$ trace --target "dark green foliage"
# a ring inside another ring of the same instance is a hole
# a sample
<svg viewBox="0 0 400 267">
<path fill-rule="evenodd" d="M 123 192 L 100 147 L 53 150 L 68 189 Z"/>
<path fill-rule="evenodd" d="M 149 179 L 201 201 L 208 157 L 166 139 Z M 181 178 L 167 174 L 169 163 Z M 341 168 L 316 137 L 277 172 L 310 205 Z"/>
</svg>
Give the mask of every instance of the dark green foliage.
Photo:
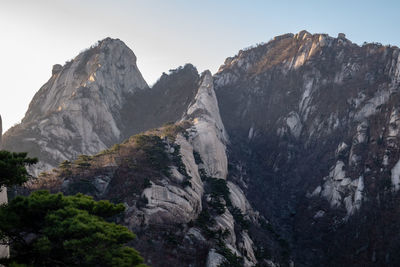
<svg viewBox="0 0 400 267">
<path fill-rule="evenodd" d="M 148 200 L 146 196 L 142 196 L 144 197 L 139 198 L 137 202 L 136 203 L 136 207 L 140 209 L 140 208 L 144 207 L 148 204 Z"/>
<path fill-rule="evenodd" d="M 71 168 L 71 162 L 67 160 L 64 160 L 66 161 L 61 162 L 59 166 L 59 168 L 63 170 Z"/>
<path fill-rule="evenodd" d="M 145 178 L 144 181 L 144 186 L 143 184 L 144 188 L 150 188 L 152 184 L 151 183 L 149 179 L 147 178 Z"/>
<path fill-rule="evenodd" d="M 203 209 L 198 218 L 196 224 L 202 229 L 204 234 L 209 238 L 218 239 L 225 238 L 222 232 L 220 233 L 217 231 L 212 230 L 208 227 L 212 227 L 215 221 L 212 217 L 211 213 L 215 214 L 220 215 L 224 213 L 226 208 L 225 203 L 229 203 L 231 207 L 231 203 L 229 197 L 230 192 L 224 179 L 210 178 L 206 178 L 206 193 L 210 195 L 211 200 L 206 203 L 203 207 Z"/>
<path fill-rule="evenodd" d="M 218 266 L 221 267 L 242 267 L 244 264 L 244 259 L 236 254 L 232 253 L 232 251 L 225 246 L 223 245 L 221 245 L 216 251 L 225 257 L 225 260 Z"/>
<path fill-rule="evenodd" d="M 192 187 L 192 183 L 189 180 L 193 178 L 187 173 L 186 167 L 183 162 L 182 159 L 182 157 L 180 153 L 180 146 L 177 144 L 175 144 L 174 147 L 174 151 L 172 154 L 172 161 L 177 168 L 180 173 L 184 176 L 185 176 L 185 180 L 182 182 L 182 186 L 185 187 L 190 186 L 188 187 Z"/>
<path fill-rule="evenodd" d="M 255 256 L 258 261 L 262 261 L 264 259 L 272 259 L 270 251 L 265 247 L 261 246 L 262 247 L 257 247 L 255 250 Z"/>
<path fill-rule="evenodd" d="M 215 222 L 215 221 L 211 216 L 207 209 L 203 209 L 199 215 L 196 221 L 196 223 L 200 228 L 204 229 L 208 227 L 208 226 L 212 226 Z"/>
<path fill-rule="evenodd" d="M 288 251 L 289 249 L 289 245 L 288 241 L 284 239 L 281 236 L 279 239 L 278 237 L 278 242 L 281 247 L 284 251 Z"/>
<path fill-rule="evenodd" d="M 290 254 L 290 247 L 288 241 L 283 238 L 280 234 L 276 232 L 271 224 L 264 219 L 259 219 L 259 222 L 262 228 L 268 231 L 272 234 L 274 238 L 278 243 L 281 248 L 281 255 L 284 259 L 288 259 L 288 258 Z"/>
<path fill-rule="evenodd" d="M 187 179 L 191 179 L 192 178 L 187 172 L 186 167 L 183 162 L 182 159 L 182 157 L 180 153 L 180 146 L 176 144 L 174 146 L 174 151 L 172 154 L 172 160 L 174 164 L 178 169 L 179 172 L 184 175 Z"/>
<path fill-rule="evenodd" d="M 209 191 L 212 198 L 217 198 L 222 197 L 225 201 L 228 206 L 230 206 L 232 205 L 229 197 L 230 193 L 226 180 L 222 179 L 212 178 L 208 178 L 207 181 L 207 186 L 209 187 Z"/>
<path fill-rule="evenodd" d="M 202 228 L 204 236 L 208 238 L 209 239 L 213 239 L 215 240 L 217 244 L 224 244 L 223 240 L 227 237 L 228 237 L 230 233 L 228 229 L 222 230 L 223 229 L 214 230 L 210 228 L 207 227 L 203 229 Z"/>
<path fill-rule="evenodd" d="M 210 202 L 207 204 L 209 204 L 211 208 L 213 208 L 218 215 L 222 215 L 225 211 L 225 205 L 221 199 L 220 197 L 212 197 Z"/>
<path fill-rule="evenodd" d="M 85 179 L 80 179 L 78 180 L 73 182 L 69 185 L 67 193 L 70 194 L 72 194 L 78 192 L 85 194 L 94 195 L 97 191 L 96 187 L 94 185 L 91 180 Z"/>
<path fill-rule="evenodd" d="M 165 232 L 164 238 L 169 245 L 173 246 L 177 246 L 179 243 L 177 237 L 174 233 L 168 232 L 166 234 Z"/>
<path fill-rule="evenodd" d="M 276 234 L 276 233 L 271 224 L 265 220 L 263 219 L 259 219 L 259 222 L 262 228 L 274 234 Z"/>
<path fill-rule="evenodd" d="M 88 49 L 81 54 L 82 55 L 79 61 L 79 65 L 77 66 L 75 70 L 74 75 L 88 75 L 86 71 L 86 66 L 91 57 L 98 53 L 99 53 L 99 46 L 93 46 Z"/>
<path fill-rule="evenodd" d="M 207 181 L 209 188 L 210 186 L 210 191 L 212 195 L 219 196 L 223 197 L 225 200 L 229 199 L 229 195 L 230 193 L 226 180 L 222 179 L 213 178 L 209 178 Z"/>
<path fill-rule="evenodd" d="M 212 226 L 216 223 L 211 214 L 215 213 L 219 215 L 224 213 L 227 205 L 235 220 L 235 223 L 239 225 L 241 229 L 248 229 L 250 225 L 249 221 L 245 219 L 239 208 L 233 207 L 230 198 L 230 192 L 226 180 L 222 179 L 212 178 L 206 176 L 204 171 L 206 185 L 205 189 L 206 193 L 210 195 L 211 199 L 210 201 L 206 202 L 196 222 L 197 226 L 202 229 L 202 233 L 208 238 L 214 240 L 217 246 L 217 252 L 224 256 L 225 260 L 219 265 L 223 267 L 228 266 L 243 266 L 244 262 L 244 258 L 235 254 L 229 249 L 225 245 L 224 239 L 228 237 L 230 233 L 228 229 L 222 230 L 223 229 L 213 230 Z"/>
<path fill-rule="evenodd" d="M 198 152 L 193 150 L 193 154 L 195 161 L 196 164 L 198 165 L 203 163 L 203 162 L 199 153 Z"/>
<path fill-rule="evenodd" d="M 183 125 L 177 124 L 172 123 L 174 122 L 171 122 L 164 124 L 162 134 L 167 137 L 170 141 L 174 142 L 178 133 L 181 133 L 185 135 L 186 131 L 185 127 Z"/>
<path fill-rule="evenodd" d="M 285 258 L 283 259 L 288 260 L 290 255 L 290 247 L 288 241 L 282 238 L 279 238 L 278 241 L 279 244 L 282 250 L 281 249 L 281 254 L 282 258 Z"/>
<path fill-rule="evenodd" d="M 239 208 L 235 207 L 232 207 L 230 210 L 231 213 L 236 223 L 240 225 L 242 229 L 249 229 L 250 225 L 250 221 L 244 218 L 244 216 Z"/>
<path fill-rule="evenodd" d="M 381 177 L 378 181 L 377 183 L 378 185 L 379 190 L 383 191 L 384 193 L 384 190 L 390 190 L 392 187 L 392 183 L 391 178 L 388 174 L 388 176 Z"/>
<path fill-rule="evenodd" d="M 167 122 L 162 125 L 163 127 L 167 127 L 171 126 L 175 124 L 175 122 L 171 121 L 169 121 Z"/>
<path fill-rule="evenodd" d="M 202 181 L 206 181 L 209 177 L 207 176 L 206 171 L 202 168 L 200 169 L 199 170 L 199 174 Z"/>
<path fill-rule="evenodd" d="M 41 179 L 49 177 L 49 173 L 47 172 L 41 172 L 40 174 L 39 172 L 38 178 L 43 178 Z"/>
<path fill-rule="evenodd" d="M 18 196 L 7 205 L 0 208 L 0 237 L 4 244 L 11 244 L 12 251 L 10 259 L 1 259 L 2 263 L 7 265 L 11 263 L 24 264 L 28 266 L 139 266 L 143 261 L 137 251 L 124 245 L 136 236 L 125 227 L 104 220 L 117 215 L 124 211 L 124 206 L 120 204 L 116 205 L 106 201 L 94 201 L 91 197 L 80 194 L 73 196 L 65 196 L 60 193 L 52 194 L 46 191 L 38 191 L 33 193 L 28 197 Z"/>
<path fill-rule="evenodd" d="M 99 153 L 94 156 L 97 156 L 106 155 L 118 152 L 121 146 L 120 144 L 114 144 L 111 148 L 100 151 Z M 124 143 L 127 143 L 128 141 L 129 140 L 125 140 Z"/>
<path fill-rule="evenodd" d="M 165 149 L 165 144 L 159 136 L 153 135 L 145 135 L 141 134 L 133 137 L 139 149 L 145 153 L 145 158 L 148 163 L 154 168 L 166 173 L 169 171 L 168 165 L 169 161 L 168 155 Z"/>
<path fill-rule="evenodd" d="M 86 168 L 91 166 L 90 160 L 91 162 L 92 157 L 87 155 L 79 155 L 77 159 L 76 161 L 75 159 L 74 165 L 75 163 L 78 167 L 82 168 Z"/>
<path fill-rule="evenodd" d="M 118 152 L 121 147 L 121 145 L 119 144 L 114 144 L 109 150 L 110 153 L 113 153 Z"/>
<path fill-rule="evenodd" d="M 27 181 L 30 176 L 27 171 L 25 167 L 27 165 L 33 165 L 39 161 L 35 158 L 28 158 L 26 153 L 18 153 L 2 150 L 0 153 L 0 186 L 5 186 L 10 187 L 14 185 L 20 185 Z"/>
<path fill-rule="evenodd" d="M 192 187 L 192 185 L 190 181 L 189 180 L 185 180 L 182 182 L 182 186 L 185 187 Z"/>
<path fill-rule="evenodd" d="M 185 132 L 184 130 L 183 135 L 188 142 L 189 138 L 190 137 L 188 132 L 186 130 Z"/>
<path fill-rule="evenodd" d="M 377 140 L 377 145 L 381 146 L 384 145 L 384 140 L 382 136 L 380 136 Z"/>
<path fill-rule="evenodd" d="M 66 175 L 70 175 L 72 173 L 71 168 L 72 165 L 70 161 L 66 160 L 62 162 L 61 162 L 59 166 L 59 168 L 65 176 Z"/>
</svg>

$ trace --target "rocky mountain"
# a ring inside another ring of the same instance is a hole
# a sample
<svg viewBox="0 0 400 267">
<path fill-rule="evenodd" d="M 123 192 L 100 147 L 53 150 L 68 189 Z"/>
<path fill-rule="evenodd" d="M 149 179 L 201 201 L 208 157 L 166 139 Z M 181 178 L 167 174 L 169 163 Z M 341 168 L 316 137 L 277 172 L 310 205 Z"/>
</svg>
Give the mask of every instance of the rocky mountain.
<svg viewBox="0 0 400 267">
<path fill-rule="evenodd" d="M 94 196 L 99 199 L 108 199 L 125 204 L 127 209 L 123 217 L 118 220 L 134 231 L 139 238 L 132 245 L 144 254 L 152 266 L 164 266 L 165 262 L 178 266 L 218 266 L 222 264 L 229 266 L 253 266 L 257 263 L 256 252 L 260 254 L 265 253 L 262 245 L 268 244 L 271 255 L 281 258 L 278 237 L 273 235 L 272 226 L 252 208 L 239 186 L 232 181 L 227 181 L 228 169 L 228 160 L 226 150 L 229 140 L 220 117 L 217 99 L 213 87 L 213 79 L 210 71 L 205 71 L 198 80 L 196 93 L 187 110 L 177 123 L 168 123 L 161 127 L 131 137 L 122 143 L 93 156 L 81 156 L 73 162 L 64 161 L 59 168 L 47 173 L 42 173 L 38 180 L 34 180 L 27 186 L 30 190 L 47 189 L 56 192 L 61 191 L 67 194 L 80 192 Z M 251 237 L 260 235 L 268 238 L 257 244 Z"/>
<path fill-rule="evenodd" d="M 41 165 L 36 167 L 35 171 L 36 175 L 43 170 L 48 170 L 58 165 L 61 161 L 75 158 L 81 154 L 93 154 L 123 140 L 125 123 L 122 119 L 121 112 L 125 104 L 127 97 L 139 91 L 149 89 L 136 65 L 136 56 L 122 41 L 107 38 L 83 52 L 63 66 L 57 64 L 53 66 L 52 75 L 48 82 L 37 92 L 30 104 L 25 116 L 20 124 L 10 129 L 4 136 L 4 148 L 12 150 L 29 151 L 30 156 L 40 157 Z"/>
<path fill-rule="evenodd" d="M 290 243 L 297 266 L 395 266 L 400 260 L 395 253 L 399 239 L 389 234 L 397 231 L 397 225 L 388 222 L 397 218 L 396 204 L 398 185 L 399 136 L 398 123 L 398 92 L 400 88 L 400 57 L 398 48 L 376 44 L 357 45 L 346 39 L 344 33 L 335 38 L 322 34 L 313 34 L 303 31 L 297 34 L 288 34 L 277 37 L 265 44 L 240 52 L 234 57 L 227 59 L 214 78 L 222 119 L 231 138 L 232 160 L 238 170 L 237 175 L 247 183 L 247 197 L 262 214 L 269 214 L 271 219 L 281 226 Z"/>
<path fill-rule="evenodd" d="M 276 37 L 271 41 L 241 51 L 227 60 L 213 77 L 208 70 L 201 74 L 190 64 L 164 74 L 152 88 L 147 87 L 136 66 L 134 53 L 119 40 L 105 39 L 62 67 L 57 65 L 50 80 L 35 96 L 23 121 L 5 133 L 3 147 L 12 150 L 25 150 L 43 160 L 42 170 L 60 165 L 51 172 L 42 173 L 39 178 L 25 186 L 27 191 L 45 188 L 70 194 L 82 192 L 98 198 L 124 203 L 128 209 L 118 221 L 132 229 L 139 236 L 133 244 L 152 266 L 246 266 L 396 266 L 400 261 L 397 251 L 400 241 L 398 236 L 400 172 L 399 131 L 400 48 L 373 43 L 357 46 L 340 33 L 337 38 L 302 31 Z"/>
</svg>

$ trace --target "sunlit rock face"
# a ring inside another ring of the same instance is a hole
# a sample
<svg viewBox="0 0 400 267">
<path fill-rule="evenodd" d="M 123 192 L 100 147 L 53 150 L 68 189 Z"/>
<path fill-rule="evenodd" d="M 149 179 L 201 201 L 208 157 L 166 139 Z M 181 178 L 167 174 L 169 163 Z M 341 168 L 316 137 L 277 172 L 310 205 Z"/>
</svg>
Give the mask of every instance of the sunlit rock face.
<svg viewBox="0 0 400 267">
<path fill-rule="evenodd" d="M 198 171 L 198 167 L 193 156 L 193 146 L 181 135 L 177 135 L 176 144 L 179 145 L 183 164 L 185 165 L 186 171 L 191 177 L 190 181 L 191 186 L 182 187 L 171 183 L 160 185 L 153 184 L 142 192 L 143 196 L 147 198 L 149 202 L 145 209 L 146 221 L 151 224 L 162 224 L 185 223 L 195 220 L 198 216 L 202 209 L 202 198 L 204 190 L 204 187 Z M 172 180 L 183 181 L 185 178 L 183 174 L 179 172 L 176 168 L 172 168 Z"/>
<path fill-rule="evenodd" d="M 36 94 L 31 102 L 24 118 L 20 124 L 10 129 L 4 137 L 4 148 L 19 151 L 29 151 L 31 156 L 40 156 L 40 164 L 36 166 L 34 171 L 36 174 L 42 170 L 47 170 L 64 160 L 75 158 L 79 154 L 93 154 L 112 145 L 121 141 L 123 126 L 126 122 L 121 121 L 121 112 L 127 96 L 148 88 L 148 87 L 136 65 L 136 56 L 123 42 L 117 39 L 107 38 L 83 52 L 63 66 L 54 64 L 51 78 Z"/>
<path fill-rule="evenodd" d="M 198 153 L 202 163 L 197 167 L 204 170 L 205 174 L 210 177 L 226 180 L 228 176 L 228 164 L 227 147 L 229 144 L 229 138 L 222 121 L 220 115 L 217 98 L 214 90 L 213 77 L 209 71 L 205 71 L 202 76 L 197 93 L 191 105 L 189 106 L 183 119 L 191 121 L 193 126 L 188 129 L 189 135 L 189 142 L 193 145 L 193 150 Z M 212 229 L 227 233 L 224 241 L 227 248 L 235 254 L 242 257 L 244 266 L 252 266 L 256 264 L 257 260 L 254 255 L 253 242 L 246 231 L 235 231 L 235 227 L 240 222 L 236 222 L 229 210 L 227 208 L 223 214 L 214 217 L 215 223 Z M 245 196 L 238 186 L 231 182 L 227 182 L 227 187 L 230 192 L 230 197 L 232 205 L 240 210 L 244 216 L 256 220 L 252 209 Z M 207 266 L 218 266 L 221 260 L 225 258 L 216 252 L 212 247 L 208 253 Z"/>
<path fill-rule="evenodd" d="M 201 76 L 196 93 L 182 118 L 181 122 L 189 122 L 191 126 L 186 131 L 186 138 L 179 134 L 175 142 L 180 148 L 180 154 L 187 173 L 191 176 L 190 185 L 184 187 L 174 184 L 171 180 L 183 181 L 184 175 L 172 167 L 172 177 L 164 180 L 162 185 L 154 184 L 144 190 L 142 194 L 149 202 L 143 210 L 144 221 L 150 225 L 169 225 L 179 223 L 185 224 L 196 221 L 203 209 L 205 185 L 201 178 L 200 170 L 204 171 L 205 175 L 219 179 L 226 180 L 228 175 L 227 156 L 227 147 L 229 140 L 220 116 L 217 99 L 214 90 L 212 74 L 206 70 Z M 212 229 L 216 231 L 226 232 L 223 242 L 231 252 L 243 258 L 243 266 L 254 266 L 258 260 L 254 257 L 253 241 L 246 230 L 237 231 L 238 223 L 226 207 L 225 213 L 212 217 L 215 222 Z M 250 218 L 253 223 L 257 218 L 250 204 L 247 200 L 242 190 L 232 182 L 228 182 L 227 187 L 230 192 L 230 197 L 233 206 L 238 208 L 246 218 Z M 215 251 L 215 245 L 210 245 L 210 249 L 207 255 L 207 266 L 217 266 L 226 258 Z M 195 226 L 186 230 L 189 237 L 197 242 L 202 242 L 206 240 L 202 231 Z M 198 153 L 199 159 L 195 161 L 194 154 Z"/>
<path fill-rule="evenodd" d="M 400 56 L 398 48 L 375 43 L 359 45 L 353 43 L 342 33 L 336 38 L 323 34 L 311 34 L 305 31 L 294 34 L 287 34 L 276 37 L 267 43 L 241 51 L 235 56 L 227 59 L 214 76 L 214 85 L 224 126 L 229 135 L 232 152 L 229 161 L 237 163 L 237 174 L 248 186 L 246 196 L 263 215 L 268 215 L 285 229 L 286 236 L 293 239 L 294 254 L 301 266 L 315 266 L 329 264 L 325 260 L 334 254 L 343 256 L 334 259 L 336 265 L 348 264 L 351 257 L 356 257 L 362 266 L 377 264 L 392 264 L 398 259 L 393 246 L 381 243 L 383 237 L 377 234 L 368 244 L 361 236 L 360 231 L 366 234 L 374 228 L 383 229 L 385 223 L 376 225 L 368 221 L 368 210 L 376 210 L 376 205 L 397 215 L 396 207 L 388 208 L 395 197 L 400 186 L 398 93 L 400 88 Z M 348 236 L 347 246 L 338 245 L 344 237 Z M 361 222 L 364 226 L 361 230 L 355 230 Z M 358 251 L 367 245 L 368 249 Z M 379 211 L 382 217 L 385 211 Z"/>
<path fill-rule="evenodd" d="M 207 174 L 212 177 L 226 179 L 227 175 L 227 164 L 226 145 L 228 141 L 228 137 L 221 119 L 216 96 L 214 90 L 212 74 L 207 70 L 203 75 L 198 91 L 194 99 L 194 103 L 189 106 L 184 119 L 191 119 L 194 125 L 192 129 L 192 141 L 196 150 L 200 153 L 201 158 L 205 165 Z"/>
<path fill-rule="evenodd" d="M 163 185 L 163 186 L 152 184 L 152 186 L 144 190 L 143 195 L 149 200 L 149 204 L 146 209 L 149 223 L 187 223 L 196 219 L 202 209 L 201 203 L 204 190 L 204 186 L 199 173 L 199 167 L 196 163 L 193 155 L 197 151 L 203 163 L 201 167 L 205 169 L 208 176 L 225 179 L 227 174 L 227 162 L 226 147 L 227 137 L 219 114 L 218 105 L 213 86 L 212 74 L 208 70 L 202 76 L 199 82 L 197 92 L 182 118 L 182 122 L 189 122 L 192 126 L 187 131 L 187 139 L 180 134 L 176 138 L 175 142 L 180 148 L 180 153 L 187 172 L 190 176 L 191 187 L 182 188 L 172 185 Z M 172 175 L 174 180 L 182 180 L 182 174 L 173 169 Z"/>
</svg>

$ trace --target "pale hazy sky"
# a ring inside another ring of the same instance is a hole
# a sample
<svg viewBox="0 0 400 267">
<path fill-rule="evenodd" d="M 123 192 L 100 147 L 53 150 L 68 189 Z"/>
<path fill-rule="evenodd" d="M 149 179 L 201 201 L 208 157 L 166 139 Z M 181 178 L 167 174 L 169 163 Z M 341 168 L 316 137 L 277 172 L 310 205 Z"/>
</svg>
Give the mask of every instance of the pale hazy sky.
<svg viewBox="0 0 400 267">
<path fill-rule="evenodd" d="M 0 0 L 0 81 L 0 113 L 3 118 L 3 128 L 7 129 L 22 119 L 33 96 L 50 77 L 52 65 L 58 63 L 62 64 L 97 41 L 106 37 L 120 38 L 134 51 L 138 59 L 138 66 L 147 82 L 152 85 L 162 73 L 186 63 L 192 63 L 201 71 L 209 69 L 214 73 L 227 57 L 235 55 L 239 49 L 270 40 L 274 36 L 289 32 L 298 32 L 305 29 L 312 33 L 327 33 L 335 37 L 340 32 L 346 33 L 347 38 L 359 44 L 366 41 L 400 46 L 400 1 L 350 1 L 327 1 L 241 0 L 158 0 L 112 0 L 106 1 L 96 0 Z"/>
</svg>

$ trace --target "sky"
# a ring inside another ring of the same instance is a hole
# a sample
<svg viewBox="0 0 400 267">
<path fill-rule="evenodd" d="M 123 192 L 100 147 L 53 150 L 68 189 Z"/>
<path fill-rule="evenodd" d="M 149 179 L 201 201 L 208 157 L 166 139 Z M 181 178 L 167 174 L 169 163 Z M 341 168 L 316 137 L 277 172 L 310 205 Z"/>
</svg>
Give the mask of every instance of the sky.
<svg viewBox="0 0 400 267">
<path fill-rule="evenodd" d="M 340 32 L 345 33 L 347 38 L 356 43 L 361 44 L 365 41 L 400 46 L 400 30 L 399 23 L 400 1 L 338 0 L 333 1 L 243 0 L 108 0 L 0 0 L 0 114 L 3 119 L 3 131 L 21 121 L 33 96 L 50 77 L 52 66 L 56 64 L 63 64 L 97 41 L 107 37 L 118 38 L 125 42 L 136 54 L 138 67 L 148 84 L 152 85 L 162 73 L 188 63 L 195 65 L 200 72 L 209 69 L 214 74 L 227 57 L 235 55 L 241 49 L 263 42 L 267 42 L 275 36 L 290 32 L 295 33 L 304 30 L 314 33 L 327 33 L 334 37 Z"/>
</svg>

